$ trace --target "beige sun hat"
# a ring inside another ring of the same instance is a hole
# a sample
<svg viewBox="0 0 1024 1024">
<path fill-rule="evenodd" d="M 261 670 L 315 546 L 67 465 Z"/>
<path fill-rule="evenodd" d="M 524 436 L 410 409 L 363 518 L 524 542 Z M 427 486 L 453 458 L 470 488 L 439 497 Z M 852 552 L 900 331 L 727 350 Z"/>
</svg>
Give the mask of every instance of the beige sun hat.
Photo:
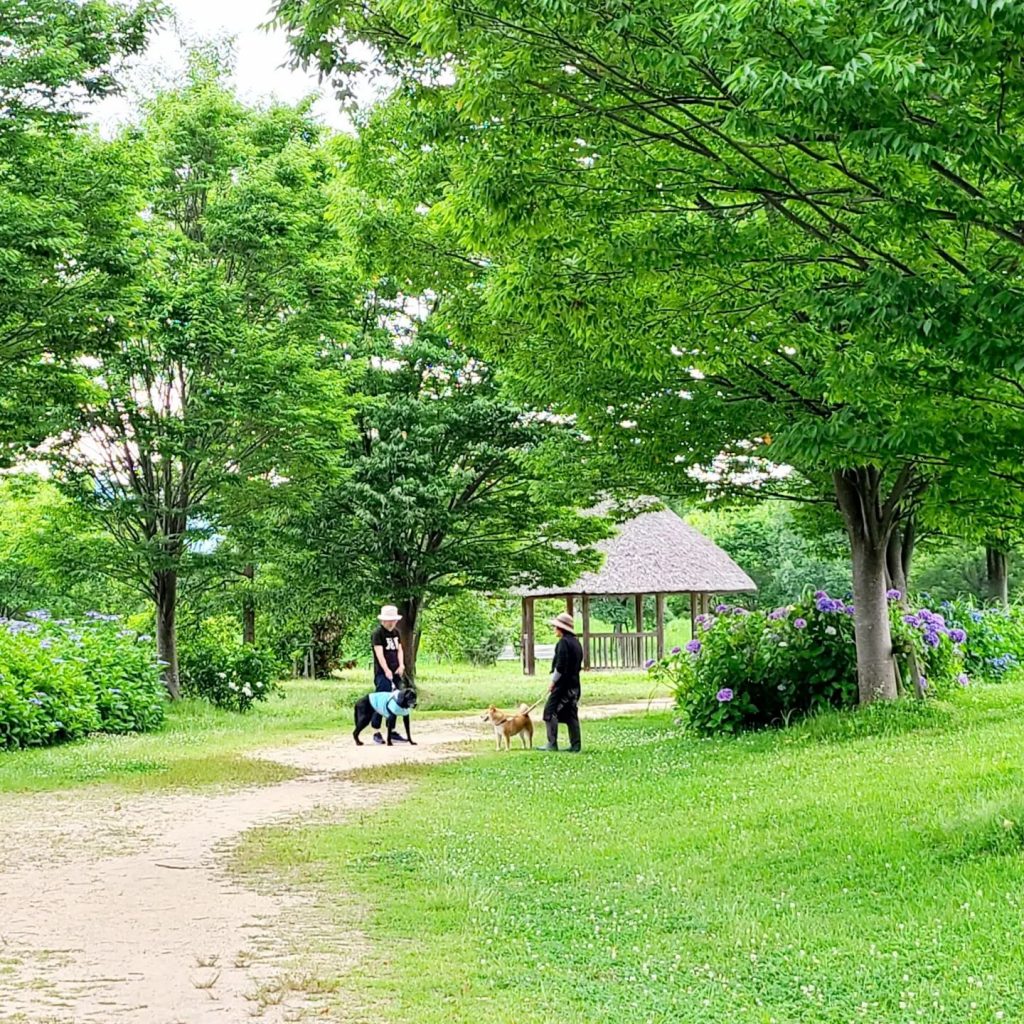
<svg viewBox="0 0 1024 1024">
<path fill-rule="evenodd" d="M 574 617 L 567 612 L 563 612 L 550 621 L 550 625 L 563 631 L 575 634 L 576 631 Z"/>
<path fill-rule="evenodd" d="M 378 618 L 380 622 L 390 621 L 401 621 L 402 617 L 395 605 L 383 605 Z"/>
</svg>

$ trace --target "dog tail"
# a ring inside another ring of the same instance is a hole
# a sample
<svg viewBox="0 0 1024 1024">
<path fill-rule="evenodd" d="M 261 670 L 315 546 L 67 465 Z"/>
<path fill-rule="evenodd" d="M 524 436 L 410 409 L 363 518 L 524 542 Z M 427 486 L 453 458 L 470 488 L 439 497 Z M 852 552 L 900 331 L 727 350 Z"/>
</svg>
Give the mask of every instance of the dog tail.
<svg viewBox="0 0 1024 1024">
<path fill-rule="evenodd" d="M 523 714 L 527 713 L 529 709 L 529 705 L 524 702 L 519 704 L 518 711 L 519 714 Z"/>
</svg>

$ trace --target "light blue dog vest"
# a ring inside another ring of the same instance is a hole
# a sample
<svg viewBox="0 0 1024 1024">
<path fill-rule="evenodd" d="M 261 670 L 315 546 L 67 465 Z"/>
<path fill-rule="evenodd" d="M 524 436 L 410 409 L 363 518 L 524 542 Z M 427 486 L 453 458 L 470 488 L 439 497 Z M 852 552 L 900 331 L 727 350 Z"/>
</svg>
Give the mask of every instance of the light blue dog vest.
<svg viewBox="0 0 1024 1024">
<path fill-rule="evenodd" d="M 403 707 L 394 699 L 393 693 L 383 692 L 369 693 L 369 700 L 374 711 L 384 717 L 392 716 L 405 717 L 409 715 L 412 709 Z"/>
</svg>

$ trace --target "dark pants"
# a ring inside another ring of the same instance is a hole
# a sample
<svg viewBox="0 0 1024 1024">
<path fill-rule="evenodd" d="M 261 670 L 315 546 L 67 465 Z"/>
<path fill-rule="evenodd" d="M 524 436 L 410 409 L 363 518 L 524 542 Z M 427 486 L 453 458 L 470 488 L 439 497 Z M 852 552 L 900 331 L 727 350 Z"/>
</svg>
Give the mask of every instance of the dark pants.
<svg viewBox="0 0 1024 1024">
<path fill-rule="evenodd" d="M 394 688 L 394 685 L 378 666 L 375 672 L 374 681 L 375 691 L 391 693 Z M 382 716 L 378 713 L 374 711 L 371 721 L 371 727 L 376 731 L 380 730 L 383 720 Z M 395 723 L 393 716 L 390 720 L 390 727 L 393 729 Z M 396 673 L 395 678 L 395 683 L 401 682 Z"/>
<path fill-rule="evenodd" d="M 548 744 L 557 748 L 558 728 L 559 723 L 566 724 L 569 736 L 570 750 L 578 752 L 581 748 L 581 734 L 578 716 L 578 704 L 580 697 L 580 690 L 575 688 L 565 690 L 557 689 L 549 696 L 542 715 L 546 725 Z"/>
</svg>

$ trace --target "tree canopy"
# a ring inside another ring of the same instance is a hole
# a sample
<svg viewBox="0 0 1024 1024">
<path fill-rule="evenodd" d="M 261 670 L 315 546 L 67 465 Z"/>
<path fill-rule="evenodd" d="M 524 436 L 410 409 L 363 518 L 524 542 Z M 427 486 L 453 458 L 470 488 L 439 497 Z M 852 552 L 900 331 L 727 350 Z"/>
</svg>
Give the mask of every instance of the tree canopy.
<svg viewBox="0 0 1024 1024">
<path fill-rule="evenodd" d="M 1021 380 L 1018 255 L 1022 240 L 1014 199 L 1021 185 L 1015 113 L 1024 98 L 1013 49 L 1021 14 L 1002 7 L 941 2 L 928 10 L 854 2 L 815 8 L 719 3 L 504 4 L 499 0 L 417 5 L 398 0 L 323 3 L 283 0 L 277 14 L 292 33 L 298 56 L 342 77 L 366 65 L 354 43 L 401 81 L 415 108 L 406 131 L 424 150 L 447 145 L 451 181 L 429 213 L 458 237 L 462 251 L 489 260 L 486 286 L 496 349 L 519 378 L 666 478 L 726 455 L 794 466 L 809 480 L 827 482 L 845 518 L 853 552 L 861 699 L 895 695 L 884 601 L 888 539 L 937 480 L 968 472 L 1019 483 Z M 406 160 L 419 160 L 406 140 Z"/>
</svg>

